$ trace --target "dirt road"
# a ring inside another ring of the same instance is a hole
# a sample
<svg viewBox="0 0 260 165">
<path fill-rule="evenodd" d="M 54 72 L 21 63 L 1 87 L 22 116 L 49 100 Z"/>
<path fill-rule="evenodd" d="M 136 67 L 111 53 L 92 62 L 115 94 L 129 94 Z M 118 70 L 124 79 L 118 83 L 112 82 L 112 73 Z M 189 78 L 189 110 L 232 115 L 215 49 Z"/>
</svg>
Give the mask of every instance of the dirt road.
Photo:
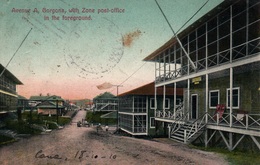
<svg viewBox="0 0 260 165">
<path fill-rule="evenodd" d="M 62 164 L 73 165 L 80 164 L 84 165 L 105 164 L 137 164 L 135 165 L 144 164 L 163 164 L 161 165 L 172 164 L 177 165 L 188 164 L 193 165 L 197 164 L 202 165 L 202 164 L 209 165 L 223 165 L 228 164 L 223 158 L 216 154 L 210 153 L 188 148 L 188 147 L 182 144 L 176 143 L 167 139 L 162 139 L 146 140 L 120 136 L 112 134 L 112 129 L 108 132 L 104 131 L 99 131 L 97 134 L 95 127 L 77 127 L 75 123 L 85 117 L 85 111 L 79 111 L 72 123 L 61 130 L 55 130 L 49 134 L 36 136 L 25 139 L 21 139 L 20 141 L 7 146 L 0 147 L 0 164 L 13 165 L 19 164 L 20 165 L 43 165 Z"/>
</svg>

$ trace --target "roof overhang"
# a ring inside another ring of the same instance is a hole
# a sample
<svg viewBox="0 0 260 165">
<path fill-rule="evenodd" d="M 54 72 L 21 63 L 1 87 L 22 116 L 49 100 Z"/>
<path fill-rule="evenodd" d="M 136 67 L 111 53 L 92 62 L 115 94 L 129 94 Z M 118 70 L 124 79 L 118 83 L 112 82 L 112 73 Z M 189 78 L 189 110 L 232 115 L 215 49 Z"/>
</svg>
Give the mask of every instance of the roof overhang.
<svg viewBox="0 0 260 165">
<path fill-rule="evenodd" d="M 138 96 L 136 95 L 141 96 L 154 96 L 155 94 L 155 84 L 156 83 L 152 82 L 150 83 L 149 83 L 140 87 L 134 89 L 124 93 L 120 94 L 119 97 L 128 96 L 134 96 L 132 95 Z M 170 86 L 166 86 L 167 90 L 165 91 L 166 93 L 164 94 L 169 95 L 174 95 L 174 88 Z M 156 95 L 163 95 L 163 88 L 156 88 Z M 183 95 L 183 89 L 179 88 L 176 89 L 176 94 L 179 95 Z"/>
<path fill-rule="evenodd" d="M 1 74 L 3 70 L 5 70 L 3 74 L 4 75 L 8 78 L 12 80 L 12 81 L 18 85 L 23 85 L 23 83 L 16 77 L 8 70 L 2 65 L 0 63 L 0 72 Z"/>
</svg>

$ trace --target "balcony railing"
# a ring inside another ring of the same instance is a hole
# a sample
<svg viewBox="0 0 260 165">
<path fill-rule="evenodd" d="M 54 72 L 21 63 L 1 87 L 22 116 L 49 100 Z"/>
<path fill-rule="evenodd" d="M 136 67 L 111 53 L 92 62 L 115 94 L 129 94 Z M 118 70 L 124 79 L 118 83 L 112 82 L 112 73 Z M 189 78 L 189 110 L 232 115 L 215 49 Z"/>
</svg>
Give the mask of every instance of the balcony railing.
<svg viewBox="0 0 260 165">
<path fill-rule="evenodd" d="M 213 115 L 208 114 L 208 124 L 222 126 L 230 126 L 235 128 L 239 128 L 255 130 L 260 130 L 260 114 L 250 114 L 232 113 L 231 115 L 228 113 L 224 113 L 222 118 L 220 118 L 218 114 Z M 232 123 L 232 124 L 229 123 L 233 122 Z M 229 120 L 232 119 L 231 121 Z"/>
<path fill-rule="evenodd" d="M 217 113 L 213 115 L 208 113 L 205 114 L 208 116 L 208 120 L 207 124 L 221 126 L 225 126 L 235 128 L 240 128 L 245 129 L 256 130 L 260 131 L 260 113 L 258 114 L 250 114 L 236 113 L 232 113 L 231 116 L 232 116 L 231 118 L 229 113 L 224 113 L 222 117 Z M 156 113 L 156 117 L 159 118 L 167 120 L 167 121 L 172 120 L 172 123 L 176 123 L 176 121 L 180 121 L 184 122 L 188 120 L 189 120 L 189 113 L 186 113 L 186 116 L 184 112 L 180 113 L 181 112 L 176 113 L 176 117 L 174 119 L 174 113 L 170 111 L 157 110 Z M 204 117 L 203 120 L 205 119 Z"/>
<path fill-rule="evenodd" d="M 163 82 L 168 80 L 177 79 L 183 76 L 195 73 L 206 69 L 210 69 L 210 68 L 223 65 L 232 62 L 244 59 L 244 58 L 248 58 L 260 52 L 260 37 L 250 41 L 236 46 L 231 49 L 227 49 L 212 55 L 210 55 L 206 58 L 199 59 L 196 61 L 194 61 L 194 64 L 198 67 L 195 69 L 189 64 L 182 63 L 182 66 L 179 68 L 174 70 L 166 71 L 163 74 L 161 71 L 161 74 L 156 76 L 156 83 Z M 232 53 L 232 60 L 231 57 L 231 51 Z M 179 58 L 178 61 L 180 61 Z"/>
</svg>

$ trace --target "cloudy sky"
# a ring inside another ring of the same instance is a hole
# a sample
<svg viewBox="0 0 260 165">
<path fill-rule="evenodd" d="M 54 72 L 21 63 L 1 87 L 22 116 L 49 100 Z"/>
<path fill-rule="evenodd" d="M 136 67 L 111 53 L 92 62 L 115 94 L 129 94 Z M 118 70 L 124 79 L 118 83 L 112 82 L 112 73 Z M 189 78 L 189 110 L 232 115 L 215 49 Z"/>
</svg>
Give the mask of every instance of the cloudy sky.
<svg viewBox="0 0 260 165">
<path fill-rule="evenodd" d="M 173 34 L 154 0 L 38 0 L 0 0 L 0 47 L 1 51 L 0 56 L 0 63 L 15 75 L 24 85 L 18 86 L 17 90 L 19 94 L 28 98 L 32 95 L 46 94 L 59 95 L 67 99 L 77 99 L 92 98 L 101 93 L 106 92 L 103 90 L 99 90 L 96 86 L 106 82 L 116 85 L 123 84 L 119 89 L 119 93 L 125 92 L 132 89 L 150 82 L 154 80 L 154 64 L 141 61 L 147 56 L 171 38 Z M 158 2 L 176 32 L 207 0 L 158 0 Z M 197 19 L 223 1 L 221 0 L 210 0 L 206 5 L 189 24 Z M 26 39 L 8 66 L 6 66 L 24 39 Z M 116 88 L 112 87 L 106 91 L 116 94 Z M 82 20 L 72 20 L 80 18 Z"/>
</svg>

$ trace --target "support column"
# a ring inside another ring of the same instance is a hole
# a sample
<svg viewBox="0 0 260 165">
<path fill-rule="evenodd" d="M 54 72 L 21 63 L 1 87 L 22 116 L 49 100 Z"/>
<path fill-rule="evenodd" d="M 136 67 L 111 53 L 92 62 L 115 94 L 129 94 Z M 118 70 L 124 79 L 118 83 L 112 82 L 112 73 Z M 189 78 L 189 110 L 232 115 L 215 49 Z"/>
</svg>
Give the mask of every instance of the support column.
<svg viewBox="0 0 260 165">
<path fill-rule="evenodd" d="M 208 74 L 206 74 L 206 89 L 205 94 L 206 92 L 205 104 L 205 108 L 206 116 L 205 121 L 207 124 L 208 120 L 208 113 L 207 115 L 208 111 L 208 106 L 209 108 L 208 104 L 209 102 L 209 98 L 208 95 L 209 97 L 209 93 L 208 90 L 209 92 L 209 87 L 208 82 L 209 84 L 208 78 Z"/>
<path fill-rule="evenodd" d="M 149 132 L 148 131 L 148 130 L 151 124 L 150 121 L 151 114 L 150 116 L 149 112 L 149 98 L 150 97 L 146 96 L 146 132 L 147 136 Z"/>
<path fill-rule="evenodd" d="M 132 115 L 132 131 L 134 134 L 134 115 Z"/>
<path fill-rule="evenodd" d="M 176 118 L 176 96 L 177 98 L 176 93 L 177 93 L 176 90 L 176 81 L 174 84 L 174 121 Z"/>
<path fill-rule="evenodd" d="M 231 66 L 230 71 L 230 127 L 232 127 L 232 123 L 233 123 L 232 119 L 233 107 L 233 69 Z M 232 42 L 233 44 L 232 37 L 233 39 L 232 32 L 233 23 L 232 20 L 232 6 L 230 6 L 230 63 L 232 63 L 233 56 L 232 51 L 233 47 Z"/>
<path fill-rule="evenodd" d="M 190 116 L 189 112 L 190 114 L 190 79 L 188 79 L 187 82 L 188 83 L 187 86 L 187 91 L 188 89 L 187 94 L 187 98 L 188 96 L 187 101 L 187 107 L 188 115 Z M 188 116 L 188 121 L 190 119 Z M 186 113 L 186 112 L 185 111 L 185 113 Z"/>
<path fill-rule="evenodd" d="M 155 85 L 155 89 L 154 102 L 154 113 L 156 117 L 161 117 L 156 115 L 158 114 L 156 113 L 157 111 L 157 88 Z"/>
<path fill-rule="evenodd" d="M 230 132 L 229 135 L 229 151 L 232 151 L 233 149 L 233 133 Z"/>
<path fill-rule="evenodd" d="M 165 96 L 166 88 L 164 84 L 163 89 L 163 117 L 165 117 L 165 100 L 166 100 Z"/>
<path fill-rule="evenodd" d="M 132 112 L 132 131 L 134 134 L 134 108 L 135 110 L 134 103 L 135 99 L 133 95 L 132 104 L 133 107 Z"/>
<path fill-rule="evenodd" d="M 205 148 L 209 147 L 208 146 L 208 129 L 206 129 L 205 132 L 205 140 L 204 138 Z"/>
<path fill-rule="evenodd" d="M 230 115 L 229 113 L 230 117 L 230 127 L 232 127 L 233 120 L 232 120 L 233 106 L 233 68 L 230 68 L 230 95 L 229 100 L 230 98 L 230 104 L 229 102 L 230 106 L 229 104 L 230 108 Z"/>
</svg>

